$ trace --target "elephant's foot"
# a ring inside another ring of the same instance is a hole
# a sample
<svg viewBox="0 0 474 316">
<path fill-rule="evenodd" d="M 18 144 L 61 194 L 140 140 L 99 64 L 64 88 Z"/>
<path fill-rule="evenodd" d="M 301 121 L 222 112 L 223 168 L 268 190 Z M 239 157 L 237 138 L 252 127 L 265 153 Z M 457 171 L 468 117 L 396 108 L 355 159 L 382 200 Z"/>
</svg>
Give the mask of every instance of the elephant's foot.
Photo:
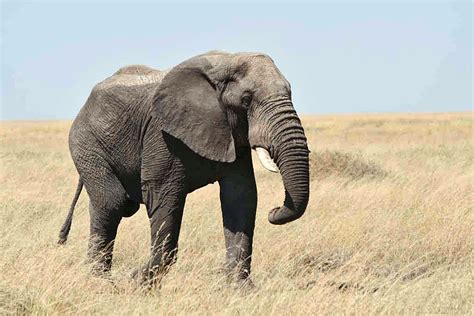
<svg viewBox="0 0 474 316">
<path fill-rule="evenodd" d="M 231 289 L 235 290 L 244 295 L 246 295 L 253 292 L 258 289 L 257 288 L 257 287 L 249 276 L 245 278 L 240 278 L 235 276 L 235 274 L 232 276 L 228 274 L 227 275 L 226 280 L 225 285 L 226 283 L 226 287 L 230 287 Z"/>
<path fill-rule="evenodd" d="M 90 266 L 90 270 L 92 275 L 96 277 L 102 277 L 106 278 L 110 277 L 111 266 L 112 260 L 111 256 L 93 256 L 89 255 L 87 261 L 86 261 Z"/>
<path fill-rule="evenodd" d="M 156 284 L 156 282 L 153 277 L 147 266 L 142 268 L 139 268 L 135 270 L 131 273 L 131 277 L 132 279 L 138 286 L 150 289 L 151 288 Z"/>
<path fill-rule="evenodd" d="M 227 284 L 232 288 L 239 290 L 243 290 L 244 294 L 257 288 L 250 277 L 249 269 L 244 269 L 234 266 L 233 268 L 228 265 L 224 270 L 226 277 Z"/>
<path fill-rule="evenodd" d="M 147 265 L 144 266 L 135 270 L 131 273 L 131 279 L 139 286 L 149 289 L 158 286 L 159 289 L 161 286 L 161 281 L 166 273 L 167 269 L 162 267 L 162 268 L 157 267 L 155 268 L 151 268 Z"/>
<path fill-rule="evenodd" d="M 238 279 L 231 282 L 231 287 L 237 290 L 241 291 L 245 294 L 252 292 L 258 288 L 256 286 L 250 277 L 245 278 L 247 279 Z"/>
</svg>

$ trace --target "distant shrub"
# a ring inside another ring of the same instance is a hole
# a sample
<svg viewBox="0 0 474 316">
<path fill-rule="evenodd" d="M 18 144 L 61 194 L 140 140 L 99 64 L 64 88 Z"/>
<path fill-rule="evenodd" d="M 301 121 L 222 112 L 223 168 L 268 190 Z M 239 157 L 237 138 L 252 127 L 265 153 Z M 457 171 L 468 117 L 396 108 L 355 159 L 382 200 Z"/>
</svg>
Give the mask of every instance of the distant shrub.
<svg viewBox="0 0 474 316">
<path fill-rule="evenodd" d="M 310 154 L 310 163 L 311 179 L 323 179 L 332 176 L 346 177 L 352 180 L 356 180 L 364 178 L 384 178 L 388 173 L 379 165 L 362 157 L 363 156 L 357 154 L 345 153 L 338 151 L 324 151 L 322 152 L 314 152 Z"/>
</svg>

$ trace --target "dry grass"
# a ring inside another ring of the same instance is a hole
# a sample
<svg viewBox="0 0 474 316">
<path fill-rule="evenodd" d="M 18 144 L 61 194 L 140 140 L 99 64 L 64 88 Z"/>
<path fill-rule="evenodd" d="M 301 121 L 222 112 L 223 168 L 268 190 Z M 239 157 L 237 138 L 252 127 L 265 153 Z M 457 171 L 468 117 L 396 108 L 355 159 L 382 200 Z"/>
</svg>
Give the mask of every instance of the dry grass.
<svg viewBox="0 0 474 316">
<path fill-rule="evenodd" d="M 364 178 L 371 179 L 378 178 L 382 178 L 386 176 L 387 172 L 384 170 L 377 164 L 371 161 L 366 160 L 359 154 L 344 153 L 339 151 L 332 151 L 326 150 L 321 152 L 315 152 L 310 154 L 310 164 L 312 180 L 316 179 L 321 180 L 327 177 L 333 176 L 338 177 L 347 177 L 348 181 L 357 180 Z"/>
<path fill-rule="evenodd" d="M 144 210 L 122 222 L 119 232 L 111 281 L 91 276 L 84 261 L 88 237 L 87 195 L 83 193 L 79 201 L 68 245 L 60 247 L 55 244 L 60 226 L 65 216 L 76 186 L 77 176 L 67 150 L 67 132 L 71 122 L 4 122 L 0 124 L 1 160 L 0 223 L 0 313 L 69 314 L 154 314 L 158 312 L 169 314 L 233 314 L 436 313 L 473 313 L 474 296 L 473 249 L 474 245 L 473 178 L 473 113 L 417 114 L 322 116 L 304 118 L 312 156 L 311 200 L 306 215 L 296 222 L 283 226 L 272 226 L 267 221 L 267 211 L 283 200 L 282 185 L 278 175 L 267 173 L 255 162 L 259 201 L 254 248 L 253 277 L 258 289 L 247 294 L 226 286 L 220 271 L 224 255 L 223 237 L 217 185 L 211 185 L 194 193 L 188 198 L 181 235 L 179 260 L 163 281 L 161 288 L 146 292 L 137 288 L 129 281 L 128 273 L 147 259 L 149 243 L 147 219 Z"/>
</svg>

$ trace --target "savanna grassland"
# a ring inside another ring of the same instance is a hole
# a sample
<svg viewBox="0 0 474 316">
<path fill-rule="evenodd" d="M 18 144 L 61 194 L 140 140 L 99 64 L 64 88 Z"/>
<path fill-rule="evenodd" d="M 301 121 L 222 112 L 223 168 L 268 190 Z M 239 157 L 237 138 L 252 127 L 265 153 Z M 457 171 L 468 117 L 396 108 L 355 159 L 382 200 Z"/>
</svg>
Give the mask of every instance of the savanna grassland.
<svg viewBox="0 0 474 316">
<path fill-rule="evenodd" d="M 0 122 L 1 169 L 0 214 L 0 313 L 69 314 L 240 314 L 295 314 L 374 313 L 378 314 L 419 313 L 474 313 L 474 204 L 473 197 L 474 161 L 473 113 L 447 113 L 443 114 L 411 114 L 312 116 L 303 118 L 311 152 L 311 196 L 306 214 L 299 220 L 283 226 L 273 226 L 267 222 L 267 211 L 283 202 L 284 192 L 279 175 L 268 173 L 254 159 L 259 197 L 254 249 L 252 278 L 257 288 L 245 291 L 228 286 L 221 271 L 224 257 L 224 245 L 217 184 L 210 185 L 191 194 L 187 200 L 180 240 L 179 260 L 163 280 L 161 287 L 148 291 L 136 287 L 129 279 L 130 272 L 148 259 L 149 252 L 149 224 L 143 207 L 135 216 L 123 220 L 119 229 L 112 272 L 109 280 L 90 275 L 86 259 L 89 224 L 87 193 L 83 192 L 77 206 L 70 237 L 66 246 L 56 246 L 58 233 L 75 191 L 78 177 L 67 149 L 67 134 L 71 122 Z"/>
</svg>

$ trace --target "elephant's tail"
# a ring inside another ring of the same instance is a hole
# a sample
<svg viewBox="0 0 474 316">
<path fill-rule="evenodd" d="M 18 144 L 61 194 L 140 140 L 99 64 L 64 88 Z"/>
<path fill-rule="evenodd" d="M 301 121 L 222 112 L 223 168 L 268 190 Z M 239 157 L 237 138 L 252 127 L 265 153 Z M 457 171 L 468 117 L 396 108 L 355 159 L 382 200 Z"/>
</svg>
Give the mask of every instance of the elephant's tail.
<svg viewBox="0 0 474 316">
<path fill-rule="evenodd" d="M 59 239 L 58 244 L 64 244 L 67 240 L 68 236 L 71 226 L 74 212 L 75 206 L 79 197 L 83 187 L 83 183 L 81 177 L 78 182 L 78 183 L 75 195 L 70 207 L 68 214 L 64 223 L 61 228 L 59 235 Z"/>
</svg>

